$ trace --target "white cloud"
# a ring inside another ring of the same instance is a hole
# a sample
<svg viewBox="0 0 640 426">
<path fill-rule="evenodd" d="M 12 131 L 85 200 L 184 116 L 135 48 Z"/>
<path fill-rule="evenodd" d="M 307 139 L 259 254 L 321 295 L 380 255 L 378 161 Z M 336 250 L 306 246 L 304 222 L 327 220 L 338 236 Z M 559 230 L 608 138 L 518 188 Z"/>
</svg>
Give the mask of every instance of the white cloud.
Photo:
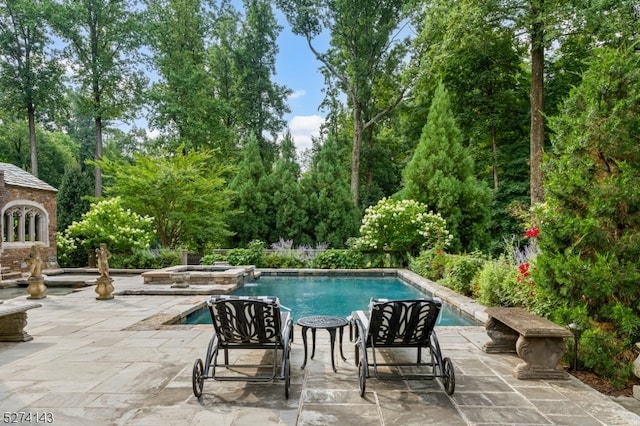
<svg viewBox="0 0 640 426">
<path fill-rule="evenodd" d="M 290 94 L 288 98 L 289 100 L 293 100 L 298 99 L 306 95 L 306 91 L 304 90 L 296 90 Z"/>
<path fill-rule="evenodd" d="M 324 117 L 317 115 L 313 115 L 309 116 L 296 116 L 291 119 L 289 123 L 289 128 L 298 152 L 301 152 L 312 147 L 312 139 L 310 138 L 319 136 L 320 127 L 325 121 Z"/>
</svg>

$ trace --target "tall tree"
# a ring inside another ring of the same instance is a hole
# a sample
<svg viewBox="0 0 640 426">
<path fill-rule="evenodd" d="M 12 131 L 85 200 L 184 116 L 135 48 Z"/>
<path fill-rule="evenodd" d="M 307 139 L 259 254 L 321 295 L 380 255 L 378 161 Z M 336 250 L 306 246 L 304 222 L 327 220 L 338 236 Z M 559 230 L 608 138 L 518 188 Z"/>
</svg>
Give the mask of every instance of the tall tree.
<svg viewBox="0 0 640 426">
<path fill-rule="evenodd" d="M 486 183 L 475 178 L 473 160 L 468 150 L 463 148 L 461 133 L 455 122 L 446 90 L 441 83 L 436 91 L 422 135 L 413 157 L 404 170 L 403 175 L 403 188 L 400 193 L 401 198 L 416 200 L 426 204 L 429 208 L 438 213 L 447 221 L 447 227 L 454 237 L 452 248 L 459 250 L 471 250 L 483 248 L 488 241 L 487 227 L 489 219 L 489 207 L 492 195 Z"/>
<path fill-rule="evenodd" d="M 160 78 L 154 83 L 151 92 L 152 112 L 151 124 L 172 136 L 180 145 L 190 149 L 220 149 L 224 155 L 228 155 L 227 132 L 222 120 L 225 104 L 219 93 L 215 93 L 214 76 L 207 68 L 206 41 L 210 37 L 213 15 L 213 11 L 204 7 L 202 0 L 149 0 L 150 25 L 149 26 L 150 44 L 153 55 L 152 60 Z"/>
<path fill-rule="evenodd" d="M 77 163 L 78 147 L 66 134 L 56 131 L 48 131 L 44 129 L 40 125 L 36 125 L 36 132 L 39 148 L 38 152 L 39 178 L 55 187 L 60 186 L 66 167 Z M 30 133 L 25 125 L 24 120 L 15 121 L 3 120 L 0 129 L 0 158 L 24 169 L 28 169 L 30 160 Z"/>
<path fill-rule="evenodd" d="M 268 196 L 267 219 L 270 219 L 269 230 L 267 242 L 276 242 L 281 238 L 294 241 L 299 244 L 306 244 L 311 242 L 304 239 L 303 234 L 307 219 L 304 209 L 305 197 L 299 182 L 301 171 L 300 167 L 296 161 L 296 155 L 295 146 L 290 132 L 287 130 L 280 144 L 280 154 L 274 165 L 272 172 L 265 177 L 265 186 Z"/>
<path fill-rule="evenodd" d="M 363 139 L 371 136 L 372 127 L 398 105 L 404 98 L 412 84 L 412 79 L 401 78 L 400 73 L 407 63 L 409 37 L 405 37 L 402 27 L 408 23 L 413 2 L 398 0 L 372 2 L 368 0 L 326 0 L 314 2 L 303 0 L 278 0 L 277 4 L 286 16 L 294 34 L 305 37 L 310 49 L 323 66 L 326 72 L 335 79 L 341 91 L 346 95 L 352 111 L 353 127 L 353 137 L 351 159 L 351 192 L 355 205 L 359 204 L 360 188 L 360 164 Z M 330 48 L 322 53 L 314 44 L 314 39 L 326 30 L 331 32 Z M 383 96 L 374 96 L 374 87 L 383 81 L 387 88 Z"/>
<path fill-rule="evenodd" d="M 529 164 L 529 73 L 522 64 L 527 55 L 526 47 L 516 35 L 516 29 L 510 22 L 500 19 L 504 16 L 498 6 L 502 0 L 488 0 L 480 2 L 472 0 L 437 0 L 426 11 L 421 31 L 417 39 L 424 47 L 428 60 L 422 61 L 422 72 L 415 89 L 416 96 L 403 108 L 405 138 L 419 140 L 438 79 L 444 83 L 450 96 L 452 110 L 461 132 L 463 146 L 469 150 L 474 159 L 476 176 L 493 186 L 494 202 L 491 210 L 493 218 L 490 229 L 495 237 L 495 250 L 501 250 L 503 240 L 500 236 L 518 234 L 522 226 L 511 213 L 513 205 L 530 205 Z"/>
<path fill-rule="evenodd" d="M 230 230 L 236 234 L 231 238 L 232 246 L 245 246 L 254 239 L 266 240 L 268 231 L 267 218 L 268 214 L 267 209 L 268 205 L 267 194 L 264 187 L 266 172 L 261 155 L 257 138 L 252 134 L 244 144 L 243 151 L 243 158 L 238 167 L 238 171 L 234 179 L 230 182 L 229 189 L 234 192 L 232 208 L 239 213 L 230 219 Z"/>
<path fill-rule="evenodd" d="M 46 107 L 53 107 L 60 99 L 59 95 L 62 91 L 62 68 L 50 50 L 52 43 L 45 18 L 44 0 L 6 0 L 0 3 L 0 88 L 0 105 L 20 117 L 25 117 L 28 123 L 30 147 L 30 171 L 34 176 L 38 176 L 38 161 L 36 131 L 36 115 Z"/>
<path fill-rule="evenodd" d="M 65 230 L 75 221 L 80 221 L 83 213 L 87 212 L 90 208 L 90 202 L 88 198 L 93 192 L 92 180 L 91 176 L 81 169 L 80 164 L 75 164 L 67 167 L 63 176 L 57 195 L 57 230 L 60 232 Z"/>
<path fill-rule="evenodd" d="M 266 0 L 244 0 L 245 17 L 240 32 L 239 45 L 235 55 L 237 75 L 235 90 L 235 101 L 238 118 L 241 124 L 242 130 L 241 136 L 254 135 L 258 140 L 263 158 L 267 164 L 271 164 L 275 155 L 275 146 L 266 140 L 265 134 L 271 135 L 272 140 L 276 140 L 277 134 L 286 126 L 282 116 L 289 111 L 286 100 L 291 90 L 272 81 L 272 77 L 275 73 L 275 62 L 278 51 L 277 40 L 278 35 L 282 28 L 276 21 L 270 2 Z"/>
<path fill-rule="evenodd" d="M 51 10 L 56 31 L 68 44 L 65 50 L 68 57 L 75 65 L 73 78 L 78 87 L 79 95 L 79 106 L 90 114 L 94 121 L 95 129 L 95 160 L 101 160 L 103 145 L 103 128 L 113 119 L 127 119 L 133 116 L 140 103 L 141 90 L 147 82 L 143 72 L 137 67 L 138 49 L 143 44 L 141 16 L 133 0 L 57 0 Z M 95 168 L 95 195 L 99 198 L 102 194 L 102 175 L 100 167 Z"/>
<path fill-rule="evenodd" d="M 234 104 L 237 74 L 237 65 L 234 57 L 239 50 L 239 33 L 241 14 L 231 5 L 229 0 L 222 0 L 220 4 L 215 10 L 216 15 L 212 27 L 212 43 L 207 48 L 207 58 L 208 68 L 213 81 L 212 91 L 214 96 L 225 101 L 222 105 L 221 120 L 229 136 L 228 148 L 222 151 L 229 153 L 238 147 L 236 142 L 240 134 L 240 121 Z"/>
<path fill-rule="evenodd" d="M 303 193 L 307 195 L 306 199 L 307 223 L 307 233 L 314 244 L 325 243 L 334 248 L 344 247 L 347 239 L 357 234 L 360 217 L 359 211 L 353 202 L 349 189 L 348 180 L 343 170 L 339 165 L 337 144 L 332 138 L 328 138 L 322 145 L 317 153 L 310 170 L 302 176 L 301 183 Z"/>
<path fill-rule="evenodd" d="M 543 17 L 545 13 L 545 0 L 530 0 L 529 30 L 530 44 L 531 77 L 530 94 L 530 112 L 531 116 L 530 133 L 530 193 L 532 205 L 544 201 L 544 196 L 542 166 L 542 160 L 544 149 L 545 132 L 544 113 L 544 76 L 545 54 L 545 23 Z"/>
</svg>

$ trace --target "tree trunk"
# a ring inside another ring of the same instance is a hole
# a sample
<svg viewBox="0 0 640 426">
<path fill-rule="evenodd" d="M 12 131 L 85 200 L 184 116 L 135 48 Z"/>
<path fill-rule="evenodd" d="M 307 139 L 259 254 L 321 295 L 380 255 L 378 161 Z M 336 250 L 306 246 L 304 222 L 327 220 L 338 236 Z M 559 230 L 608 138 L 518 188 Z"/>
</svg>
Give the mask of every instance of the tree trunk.
<svg viewBox="0 0 640 426">
<path fill-rule="evenodd" d="M 354 122 L 354 127 L 353 142 L 351 160 L 351 191 L 354 204 L 357 208 L 359 204 L 359 180 L 360 156 L 363 133 L 362 112 L 357 102 L 354 102 L 353 118 Z"/>
<path fill-rule="evenodd" d="M 31 106 L 28 110 L 28 122 L 30 142 L 30 152 L 31 170 L 31 174 L 36 177 L 38 177 L 38 170 L 37 147 L 36 135 L 35 122 L 35 114 L 34 110 Z"/>
<path fill-rule="evenodd" d="M 96 117 L 95 120 L 96 144 L 95 147 L 95 156 L 96 162 L 102 158 L 102 150 L 103 146 L 102 139 L 102 122 L 100 117 Z M 95 171 L 95 197 L 99 199 L 102 195 L 102 174 L 100 166 L 96 166 Z"/>
<path fill-rule="evenodd" d="M 544 5 L 544 0 L 533 0 L 531 4 L 532 8 L 531 47 L 531 85 L 530 100 L 531 118 L 530 141 L 530 191 L 531 205 L 544 201 L 544 197 L 542 167 L 542 161 L 544 146 L 544 66 L 544 28 L 539 18 L 542 13 Z"/>
<path fill-rule="evenodd" d="M 496 136 L 496 129 L 492 126 L 490 130 L 491 136 L 492 151 L 493 163 L 492 167 L 493 171 L 494 191 L 496 194 L 499 188 L 498 171 L 498 154 Z"/>
</svg>

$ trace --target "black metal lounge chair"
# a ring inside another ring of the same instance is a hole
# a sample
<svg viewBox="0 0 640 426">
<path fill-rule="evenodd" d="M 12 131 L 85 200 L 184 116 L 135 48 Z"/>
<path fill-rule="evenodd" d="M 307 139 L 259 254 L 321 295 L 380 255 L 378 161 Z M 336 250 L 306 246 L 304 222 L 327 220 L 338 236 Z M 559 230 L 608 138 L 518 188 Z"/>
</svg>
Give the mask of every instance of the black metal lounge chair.
<svg viewBox="0 0 640 426">
<path fill-rule="evenodd" d="M 199 398 L 202 394 L 205 379 L 212 379 L 222 381 L 241 381 L 264 382 L 279 379 L 285 381 L 285 398 L 289 397 L 290 377 L 290 345 L 293 339 L 293 322 L 289 312 L 281 312 L 278 298 L 273 297 L 213 296 L 206 302 L 215 328 L 208 346 L 205 362 L 198 358 L 193 365 L 192 383 L 194 395 Z M 261 349 L 273 351 L 272 361 L 268 364 L 232 364 L 233 372 L 224 375 L 216 371 L 216 367 L 223 365 L 230 370 L 228 351 L 235 349 Z M 252 375 L 247 372 L 239 376 L 238 371 L 248 368 L 266 367 L 273 367 L 271 374 L 259 374 L 252 370 Z M 220 350 L 224 350 L 224 364 L 217 363 Z"/>
<path fill-rule="evenodd" d="M 373 367 L 375 377 L 379 379 L 429 380 L 439 378 L 447 394 L 452 395 L 455 389 L 455 378 L 453 364 L 449 358 L 443 358 L 434 327 L 441 309 L 441 302 L 435 299 L 401 300 L 392 301 L 381 299 L 372 299 L 369 311 L 354 311 L 351 316 L 351 321 L 356 327 L 355 359 L 359 369 L 359 379 L 360 395 L 364 396 L 366 385 L 366 379 L 370 377 L 369 367 Z M 417 348 L 417 362 L 413 363 L 406 362 L 384 363 L 379 362 L 376 351 L 381 348 Z M 404 369 L 400 368 L 399 374 L 383 373 L 378 372 L 378 366 L 403 367 L 412 367 L 412 373 L 402 374 Z M 428 362 L 422 362 L 422 348 L 428 349 L 430 354 Z M 371 355 L 369 360 L 368 348 Z"/>
</svg>

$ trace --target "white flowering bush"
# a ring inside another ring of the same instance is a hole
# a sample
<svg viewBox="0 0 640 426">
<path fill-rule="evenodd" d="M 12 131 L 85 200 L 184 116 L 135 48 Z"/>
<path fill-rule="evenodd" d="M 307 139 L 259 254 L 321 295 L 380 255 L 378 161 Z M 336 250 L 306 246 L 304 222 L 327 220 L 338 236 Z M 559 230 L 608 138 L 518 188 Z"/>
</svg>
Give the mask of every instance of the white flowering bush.
<svg viewBox="0 0 640 426">
<path fill-rule="evenodd" d="M 427 210 L 427 205 L 414 200 L 396 200 L 383 198 L 376 205 L 368 207 L 365 212 L 360 229 L 360 237 L 351 240 L 352 247 L 361 251 L 409 254 L 432 248 L 444 249 L 451 243 L 452 237 L 446 228 L 446 221 L 439 215 Z"/>
<path fill-rule="evenodd" d="M 100 243 L 106 243 L 109 250 L 114 253 L 129 253 L 135 249 L 148 249 L 153 237 L 152 226 L 152 218 L 139 215 L 128 209 L 123 208 L 120 197 L 115 198 L 103 199 L 92 205 L 91 209 L 82 215 L 82 219 L 73 223 L 63 232 L 58 235 L 58 248 L 63 256 L 68 250 L 74 250 L 78 248 L 91 249 L 98 247 Z"/>
</svg>

